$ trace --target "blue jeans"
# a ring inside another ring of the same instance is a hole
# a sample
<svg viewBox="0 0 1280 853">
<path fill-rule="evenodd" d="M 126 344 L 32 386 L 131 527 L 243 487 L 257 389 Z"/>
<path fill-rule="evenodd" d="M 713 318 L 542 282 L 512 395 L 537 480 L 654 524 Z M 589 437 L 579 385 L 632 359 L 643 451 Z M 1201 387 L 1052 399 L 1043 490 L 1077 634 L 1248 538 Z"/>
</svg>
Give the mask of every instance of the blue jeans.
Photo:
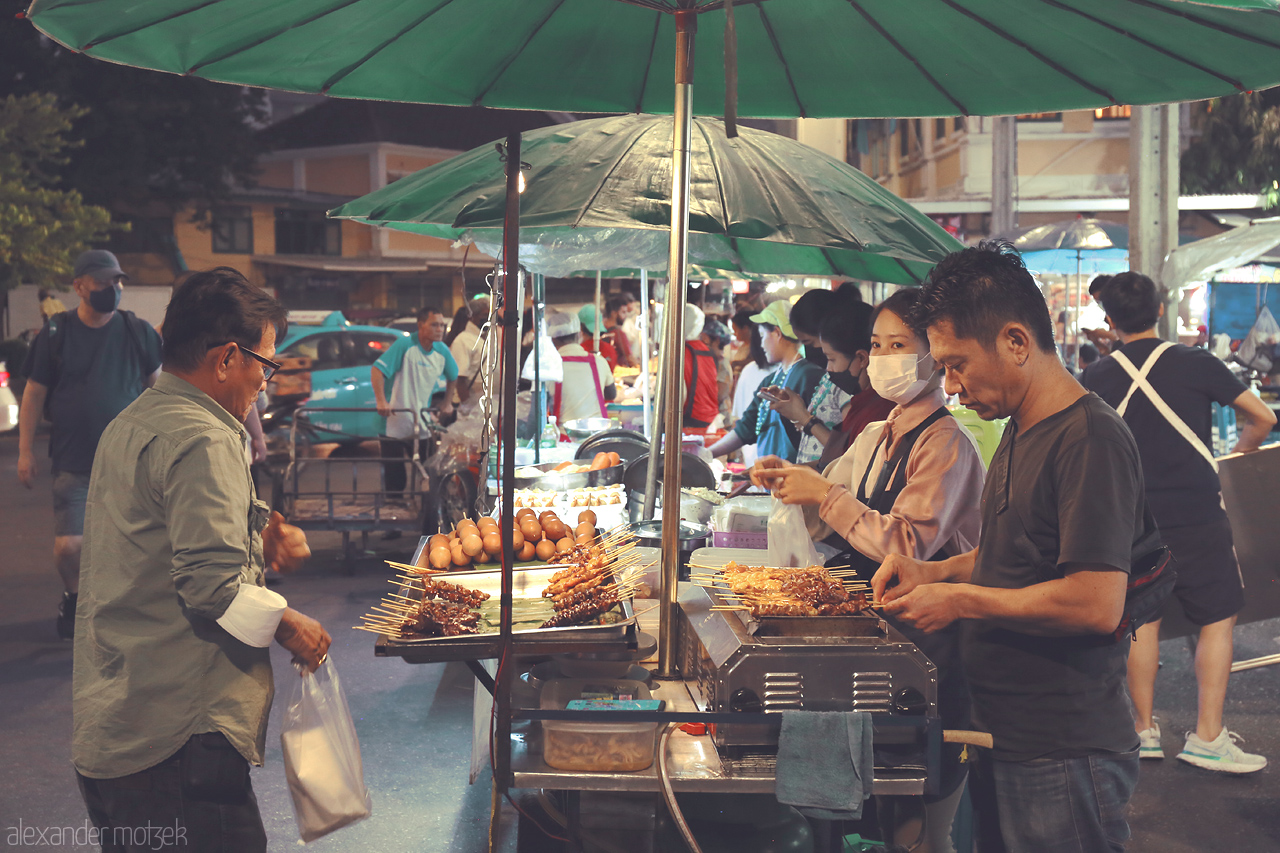
<svg viewBox="0 0 1280 853">
<path fill-rule="evenodd" d="M 978 823 L 979 853 L 1122 853 L 1131 834 L 1126 819 L 1127 805 L 1138 780 L 1139 762 L 1136 750 L 1123 754 L 1101 753 L 1085 757 L 1065 759 L 1041 759 L 1025 762 L 999 761 L 984 753 L 971 773 L 970 784 Z"/>
</svg>

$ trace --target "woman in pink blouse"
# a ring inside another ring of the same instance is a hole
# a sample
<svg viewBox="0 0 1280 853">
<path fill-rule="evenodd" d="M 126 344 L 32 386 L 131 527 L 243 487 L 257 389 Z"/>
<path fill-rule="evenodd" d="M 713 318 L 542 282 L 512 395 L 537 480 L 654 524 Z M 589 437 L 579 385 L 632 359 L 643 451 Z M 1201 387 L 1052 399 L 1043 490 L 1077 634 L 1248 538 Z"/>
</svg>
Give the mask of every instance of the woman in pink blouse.
<svg viewBox="0 0 1280 853">
<path fill-rule="evenodd" d="M 985 470 L 973 438 L 946 410 L 941 375 L 929 353 L 928 340 L 909 322 L 919 291 L 905 288 L 886 298 L 873 315 L 868 377 L 876 393 L 896 404 L 886 421 L 871 424 L 858 435 L 850 449 L 821 473 L 809 467 L 789 464 L 773 456 L 760 459 L 752 469 L 752 481 L 769 487 L 783 503 L 805 505 L 811 534 L 843 551 L 831 564 L 851 564 L 867 582 L 887 554 L 901 554 L 921 560 L 941 560 L 977 547 L 980 525 L 980 503 Z M 889 619 L 936 665 L 939 675 L 939 710 L 945 729 L 968 726 L 968 696 L 958 655 L 958 623 L 943 631 L 929 635 Z M 950 827 L 962 792 L 965 775 L 957 747 L 945 750 L 940 795 L 925 799 L 923 852 L 951 852 Z M 892 824 L 896 843 L 912 844 L 920 832 L 921 815 L 899 813 Z"/>
</svg>

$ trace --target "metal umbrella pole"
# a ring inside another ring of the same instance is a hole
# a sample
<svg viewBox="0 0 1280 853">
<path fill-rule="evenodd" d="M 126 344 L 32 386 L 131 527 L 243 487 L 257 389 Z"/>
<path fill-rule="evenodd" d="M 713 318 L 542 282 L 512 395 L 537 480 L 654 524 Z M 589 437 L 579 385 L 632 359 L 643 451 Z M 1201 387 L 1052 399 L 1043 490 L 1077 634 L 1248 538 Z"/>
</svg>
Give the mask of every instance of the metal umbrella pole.
<svg viewBox="0 0 1280 853">
<path fill-rule="evenodd" d="M 656 391 L 653 429 L 650 439 L 650 449 L 647 466 L 642 519 L 649 520 L 654 518 L 656 505 L 659 460 L 664 448 L 665 403 L 667 388 L 666 375 L 669 349 L 661 346 Z M 667 336 L 671 315 L 671 288 L 669 280 L 664 304 L 662 328 L 661 333 L 664 340 Z"/>
<path fill-rule="evenodd" d="M 535 274 L 532 279 L 533 299 L 533 323 L 534 336 L 531 356 L 533 360 L 533 400 L 534 460 L 536 465 L 541 463 L 541 430 L 546 421 L 540 371 L 540 353 L 543 310 L 542 293 L 543 278 L 541 274 Z"/>
<path fill-rule="evenodd" d="M 1081 326 L 1080 322 L 1083 311 L 1082 276 L 1081 267 L 1082 263 L 1081 248 L 1076 248 L 1077 264 L 1075 287 L 1077 302 L 1073 337 L 1075 349 L 1076 369 L 1079 370 L 1079 361 Z"/>
<path fill-rule="evenodd" d="M 594 352 L 598 354 L 600 351 L 600 329 L 602 322 L 602 300 L 601 296 L 602 284 L 602 271 L 596 270 L 595 285 L 594 304 L 595 312 L 593 329 L 594 343 Z"/>
<path fill-rule="evenodd" d="M 502 650 L 493 694 L 495 703 L 494 742 L 504 744 L 503 748 L 494 750 L 494 792 L 505 791 L 510 787 L 511 688 L 514 673 L 506 655 L 512 641 L 512 615 L 514 548 L 514 481 L 519 338 L 518 325 L 521 314 L 518 293 L 519 264 L 518 259 L 520 199 L 518 185 L 521 162 L 521 134 L 508 135 L 506 142 L 507 196 L 502 263 L 503 277 L 502 345 L 503 350 L 501 425 L 501 476 L 502 498 L 501 516 L 502 558 L 500 593 L 500 638 Z"/>
<path fill-rule="evenodd" d="M 649 287 L 647 270 L 641 269 L 640 274 L 640 298 L 642 309 L 636 317 L 640 340 L 641 370 L 640 377 L 642 393 L 642 430 L 646 438 L 652 438 L 650 405 L 651 397 L 649 366 L 650 351 L 649 342 Z"/>
<path fill-rule="evenodd" d="M 682 383 L 684 350 L 682 336 L 688 243 L 692 113 L 692 88 L 697 12 L 684 10 L 674 12 L 676 28 L 675 89 L 673 133 L 671 228 L 668 270 L 668 294 L 665 310 L 671 314 L 665 324 L 664 357 L 664 430 L 667 437 L 664 454 L 663 505 L 666 509 L 662 531 L 661 586 L 658 678 L 676 677 L 676 615 L 679 560 L 679 503 L 681 475 L 681 417 L 679 389 Z"/>
</svg>

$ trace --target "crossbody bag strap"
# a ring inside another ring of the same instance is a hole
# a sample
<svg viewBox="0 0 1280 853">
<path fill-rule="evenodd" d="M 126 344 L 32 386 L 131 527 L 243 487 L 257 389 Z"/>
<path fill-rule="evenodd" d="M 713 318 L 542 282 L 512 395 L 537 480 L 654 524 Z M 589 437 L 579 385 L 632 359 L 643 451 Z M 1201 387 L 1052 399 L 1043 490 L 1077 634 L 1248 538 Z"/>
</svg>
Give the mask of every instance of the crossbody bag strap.
<svg viewBox="0 0 1280 853">
<path fill-rule="evenodd" d="M 1156 409 L 1166 420 L 1211 466 L 1216 473 L 1219 469 L 1217 461 L 1203 442 L 1176 412 L 1167 404 L 1148 380 L 1147 375 L 1154 364 L 1163 353 L 1174 345 L 1170 342 L 1164 342 L 1153 351 L 1139 371 L 1123 352 L 1116 352 L 1111 355 L 1133 379 L 1133 384 L 1118 408 L 1118 413 L 1123 417 L 1130 399 L 1136 390 L 1140 388 L 1148 398 Z"/>
<path fill-rule="evenodd" d="M 687 389 L 683 415 L 686 421 L 690 420 L 692 416 L 695 398 L 698 384 L 699 368 L 697 353 L 692 347 L 690 343 L 686 342 L 685 347 L 687 358 L 691 360 L 691 380 Z"/>
</svg>

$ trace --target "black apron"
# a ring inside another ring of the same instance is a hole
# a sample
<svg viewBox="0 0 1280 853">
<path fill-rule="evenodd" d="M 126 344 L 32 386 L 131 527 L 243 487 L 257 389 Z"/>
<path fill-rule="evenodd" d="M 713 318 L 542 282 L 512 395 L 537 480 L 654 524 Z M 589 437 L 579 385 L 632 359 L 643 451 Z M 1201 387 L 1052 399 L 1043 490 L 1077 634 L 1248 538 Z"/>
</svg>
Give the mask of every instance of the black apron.
<svg viewBox="0 0 1280 853">
<path fill-rule="evenodd" d="M 945 729 L 966 729 L 970 727 L 970 705 L 967 685 L 961 664 L 959 642 L 961 625 L 957 622 L 938 632 L 928 634 L 882 613 L 883 618 L 923 652 L 937 668 L 939 714 Z M 921 434 L 934 422 L 952 415 L 945 407 L 941 407 L 903 437 L 895 454 L 883 463 L 869 495 L 867 485 L 879 444 L 871 455 L 871 462 L 859 485 L 856 497 L 872 510 L 882 514 L 889 514 L 906 483 L 909 456 Z M 869 583 L 880 564 L 855 549 L 834 532 L 824 542 L 842 549 L 841 553 L 830 559 L 828 565 L 846 565 L 857 571 L 858 578 Z M 931 802 L 949 796 L 964 779 L 966 769 L 959 761 L 962 745 L 943 744 L 942 776 L 939 793 L 925 799 Z M 951 556 L 944 547 L 929 557 L 927 561 L 941 561 Z"/>
</svg>

